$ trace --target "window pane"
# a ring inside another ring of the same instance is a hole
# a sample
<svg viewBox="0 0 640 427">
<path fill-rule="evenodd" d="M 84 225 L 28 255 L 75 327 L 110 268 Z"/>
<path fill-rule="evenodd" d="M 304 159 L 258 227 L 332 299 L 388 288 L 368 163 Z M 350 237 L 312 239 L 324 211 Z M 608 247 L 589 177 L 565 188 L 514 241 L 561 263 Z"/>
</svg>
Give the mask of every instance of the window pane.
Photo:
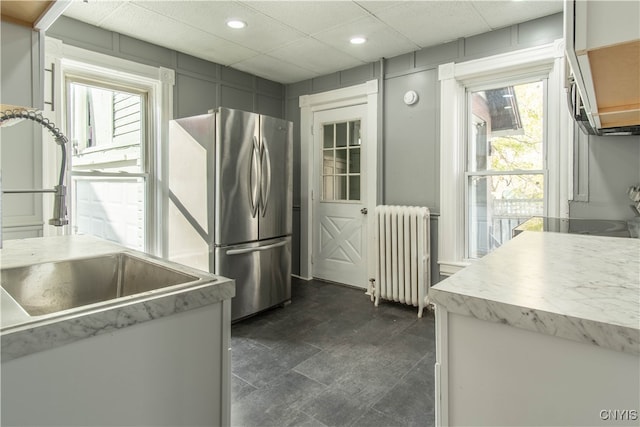
<svg viewBox="0 0 640 427">
<path fill-rule="evenodd" d="M 336 149 L 335 151 L 336 159 L 335 164 L 336 162 L 336 172 L 334 173 L 347 173 L 347 149 Z"/>
<path fill-rule="evenodd" d="M 470 258 L 478 258 L 498 247 L 510 239 L 512 229 L 532 216 L 543 216 L 544 200 L 543 190 L 544 188 L 543 174 L 522 174 L 524 175 L 469 176 L 468 225 L 468 245 Z"/>
<path fill-rule="evenodd" d="M 528 170 L 543 170 L 543 128 L 544 85 L 542 81 L 531 83 L 473 92 L 471 96 L 471 123 L 469 147 L 470 171 L 494 170 L 499 171 Z"/>
<path fill-rule="evenodd" d="M 334 134 L 334 125 L 332 124 L 330 125 L 324 125 L 323 140 L 323 147 L 326 148 L 333 148 Z"/>
<path fill-rule="evenodd" d="M 342 175 L 340 176 L 336 176 L 335 179 L 335 200 L 347 200 L 347 176 Z"/>
<path fill-rule="evenodd" d="M 351 146 L 356 145 L 360 145 L 361 143 L 360 126 L 360 120 L 356 121 L 349 122 L 349 145 Z"/>
<path fill-rule="evenodd" d="M 322 200 L 325 201 L 329 201 L 334 200 L 334 199 L 333 176 L 324 176 L 323 179 L 323 183 Z"/>
<path fill-rule="evenodd" d="M 72 167 L 74 171 L 131 172 L 145 172 L 144 159 L 144 126 L 143 113 L 144 97 L 139 94 L 120 91 L 72 82 L 70 86 L 69 94 L 70 108 L 70 138 L 72 143 L 73 155 Z"/>
<path fill-rule="evenodd" d="M 339 123 L 335 124 L 336 140 L 336 147 L 345 147 L 347 144 L 347 124 L 348 123 L 344 122 L 343 123 Z"/>
<path fill-rule="evenodd" d="M 349 173 L 359 173 L 360 171 L 360 148 L 351 148 L 349 151 Z"/>
<path fill-rule="evenodd" d="M 325 175 L 331 175 L 335 173 L 335 167 L 334 152 L 331 148 L 330 150 L 323 150 L 323 172 L 321 172 Z"/>
<path fill-rule="evenodd" d="M 349 200 L 353 200 L 355 201 L 360 200 L 360 176 L 358 175 L 351 175 L 353 176 L 349 176 Z"/>
<path fill-rule="evenodd" d="M 93 178 L 76 178 L 73 181 L 74 198 L 73 209 L 75 232 L 97 236 L 137 250 L 144 250 L 145 234 L 144 222 L 145 202 L 145 188 L 146 184 L 144 179 L 127 179 L 111 178 L 107 179 Z"/>
</svg>

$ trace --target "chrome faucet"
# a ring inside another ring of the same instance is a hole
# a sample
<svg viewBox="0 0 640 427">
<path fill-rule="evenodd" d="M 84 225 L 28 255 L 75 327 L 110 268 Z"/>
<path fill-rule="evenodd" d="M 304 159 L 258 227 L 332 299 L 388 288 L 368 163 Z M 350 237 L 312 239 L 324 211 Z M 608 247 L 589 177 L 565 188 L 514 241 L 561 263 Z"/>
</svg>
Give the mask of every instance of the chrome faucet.
<svg viewBox="0 0 640 427">
<path fill-rule="evenodd" d="M 63 226 L 68 224 L 66 201 L 66 188 L 64 184 L 65 171 L 66 167 L 66 145 L 68 140 L 64 134 L 56 127 L 54 123 L 43 117 L 42 113 L 33 111 L 21 110 L 12 110 L 0 111 L 0 125 L 6 121 L 14 119 L 25 119 L 37 122 L 48 130 L 54 137 L 57 144 L 61 147 L 62 155 L 58 185 L 55 185 L 53 189 L 34 189 L 2 190 L 3 194 L 43 193 L 54 193 L 54 202 L 53 217 L 49 220 L 49 224 L 55 226 Z M 0 248 L 2 241 L 0 236 Z"/>
</svg>

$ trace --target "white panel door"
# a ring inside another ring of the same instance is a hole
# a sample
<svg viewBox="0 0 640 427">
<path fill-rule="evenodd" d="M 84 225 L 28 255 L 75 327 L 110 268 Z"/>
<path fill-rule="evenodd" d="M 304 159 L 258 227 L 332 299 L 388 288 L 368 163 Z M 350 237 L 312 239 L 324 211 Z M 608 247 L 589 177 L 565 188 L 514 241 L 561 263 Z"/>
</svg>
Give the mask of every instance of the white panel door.
<svg viewBox="0 0 640 427">
<path fill-rule="evenodd" d="M 313 133 L 314 137 L 313 228 L 313 276 L 319 278 L 360 287 L 367 288 L 367 245 L 366 154 L 367 143 L 366 122 L 367 108 L 365 104 L 322 111 L 314 113 Z"/>
</svg>

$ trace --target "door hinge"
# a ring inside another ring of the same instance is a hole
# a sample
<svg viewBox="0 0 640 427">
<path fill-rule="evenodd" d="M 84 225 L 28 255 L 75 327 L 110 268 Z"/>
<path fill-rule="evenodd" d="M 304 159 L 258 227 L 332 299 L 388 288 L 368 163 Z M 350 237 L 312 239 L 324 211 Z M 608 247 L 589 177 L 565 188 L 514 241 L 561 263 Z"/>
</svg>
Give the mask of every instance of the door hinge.
<svg viewBox="0 0 640 427">
<path fill-rule="evenodd" d="M 309 128 L 311 128 L 311 135 L 314 135 L 314 126 L 313 125 Z"/>
</svg>

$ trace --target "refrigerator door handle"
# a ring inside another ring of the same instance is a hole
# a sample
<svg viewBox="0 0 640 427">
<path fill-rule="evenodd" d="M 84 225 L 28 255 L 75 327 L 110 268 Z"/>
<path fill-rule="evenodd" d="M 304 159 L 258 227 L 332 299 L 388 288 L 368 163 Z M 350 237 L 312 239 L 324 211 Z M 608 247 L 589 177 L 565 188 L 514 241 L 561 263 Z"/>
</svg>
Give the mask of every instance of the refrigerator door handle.
<svg viewBox="0 0 640 427">
<path fill-rule="evenodd" d="M 261 157 L 261 168 L 266 163 L 266 174 L 261 169 L 261 180 L 260 184 L 261 188 L 261 200 L 262 216 L 265 216 L 270 193 L 271 185 L 271 163 L 268 145 L 266 138 L 262 138 Z"/>
<path fill-rule="evenodd" d="M 250 205 L 252 217 L 255 218 L 258 212 L 260 195 L 258 186 L 260 185 L 261 179 L 261 167 L 259 161 L 259 154 L 260 150 L 257 139 L 254 135 L 253 140 L 253 144 L 251 154 L 251 166 L 249 171 L 250 199 Z"/>
<path fill-rule="evenodd" d="M 246 248 L 238 249 L 230 249 L 226 251 L 226 255 L 237 255 L 249 253 L 259 251 L 265 251 L 279 247 L 287 245 L 289 241 L 285 240 L 280 242 L 268 245 L 255 247 Z"/>
</svg>

